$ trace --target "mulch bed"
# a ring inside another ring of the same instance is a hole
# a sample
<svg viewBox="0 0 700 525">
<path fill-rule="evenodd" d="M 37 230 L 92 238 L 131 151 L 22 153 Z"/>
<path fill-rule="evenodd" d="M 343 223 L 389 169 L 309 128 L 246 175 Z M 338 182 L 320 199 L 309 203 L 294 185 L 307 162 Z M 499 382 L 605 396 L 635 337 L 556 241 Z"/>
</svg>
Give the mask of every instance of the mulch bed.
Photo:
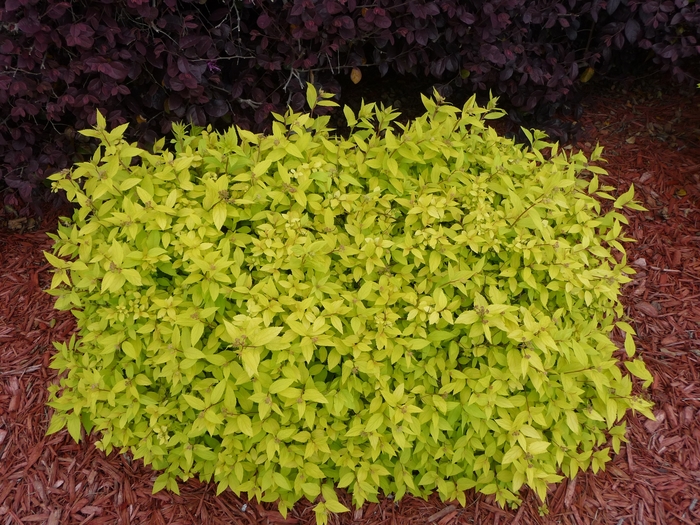
<svg viewBox="0 0 700 525">
<path fill-rule="evenodd" d="M 656 422 L 628 414 L 628 442 L 604 473 L 587 473 L 553 487 L 548 498 L 548 514 L 541 517 L 535 495 L 527 494 L 519 511 L 500 510 L 488 496 L 471 494 L 466 509 L 432 497 L 427 501 L 406 496 L 399 504 L 388 499 L 330 519 L 331 523 L 364 525 L 429 523 L 439 525 L 478 524 L 700 524 L 700 170 L 700 98 L 667 86 L 664 80 L 648 80 L 641 89 L 621 86 L 587 93 L 582 121 L 583 134 L 576 146 L 589 153 L 597 140 L 605 147 L 609 183 L 625 190 L 633 182 L 639 199 L 649 211 L 629 214 L 628 235 L 638 241 L 628 245 L 628 256 L 638 272 L 624 290 L 622 299 L 639 335 L 637 347 L 656 380 L 648 393 L 655 404 Z M 298 504 L 284 521 L 272 505 L 246 501 L 227 491 L 216 498 L 215 487 L 192 480 L 181 485 L 181 496 L 166 492 L 150 495 L 155 473 L 127 455 L 106 456 L 95 449 L 90 440 L 75 444 L 65 431 L 48 437 L 44 436 L 51 414 L 45 406 L 47 384 L 56 381 L 56 373 L 48 367 L 53 340 L 64 340 L 75 330 L 72 315 L 52 310 L 53 299 L 42 291 L 50 285 L 51 274 L 42 253 L 52 245 L 44 233 L 55 229 L 56 216 L 46 216 L 39 230 L 31 232 L 0 231 L 0 524 L 151 524 L 156 525 L 213 524 L 313 524 L 314 514 L 309 502 Z"/>
</svg>

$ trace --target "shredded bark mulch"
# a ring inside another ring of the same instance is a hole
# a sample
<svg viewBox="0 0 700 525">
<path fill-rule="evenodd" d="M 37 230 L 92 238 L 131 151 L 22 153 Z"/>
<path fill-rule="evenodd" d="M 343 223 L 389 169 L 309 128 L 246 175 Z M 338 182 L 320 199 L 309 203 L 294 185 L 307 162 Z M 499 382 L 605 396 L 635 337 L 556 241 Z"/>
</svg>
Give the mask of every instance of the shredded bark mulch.
<svg viewBox="0 0 700 525">
<path fill-rule="evenodd" d="M 466 524 L 614 524 L 700 524 L 700 134 L 700 95 L 684 94 L 660 81 L 645 83 L 642 89 L 621 86 L 587 94 L 581 124 L 584 131 L 576 146 L 589 153 L 598 141 L 603 145 L 609 176 L 604 180 L 624 191 L 634 182 L 638 199 L 649 211 L 629 214 L 628 235 L 638 241 L 628 245 L 628 257 L 638 272 L 624 289 L 622 300 L 638 334 L 638 350 L 656 379 L 648 394 L 655 404 L 656 421 L 628 414 L 628 442 L 603 473 L 586 473 L 551 488 L 546 512 L 533 494 L 525 493 L 524 504 L 516 511 L 499 509 L 490 497 L 471 493 L 466 509 L 434 497 L 426 501 L 408 496 L 398 503 L 388 499 L 330 519 L 332 524 L 415 524 L 455 525 Z M 56 380 L 56 373 L 47 367 L 53 351 L 52 340 L 63 341 L 76 329 L 71 315 L 53 310 L 53 299 L 42 291 L 50 287 L 51 273 L 41 251 L 51 249 L 46 232 L 55 230 L 56 216 L 46 216 L 37 231 L 21 231 L 32 224 L 15 223 L 19 231 L 0 230 L 0 525 L 23 524 L 217 525 L 314 524 L 314 513 L 309 502 L 299 503 L 284 520 L 272 505 L 246 501 L 227 491 L 217 497 L 215 487 L 192 480 L 181 485 L 181 496 L 166 492 L 150 495 L 156 474 L 128 455 L 113 454 L 107 457 L 95 449 L 91 440 L 76 445 L 65 431 L 46 438 L 50 412 L 45 406 L 48 385 Z"/>
</svg>

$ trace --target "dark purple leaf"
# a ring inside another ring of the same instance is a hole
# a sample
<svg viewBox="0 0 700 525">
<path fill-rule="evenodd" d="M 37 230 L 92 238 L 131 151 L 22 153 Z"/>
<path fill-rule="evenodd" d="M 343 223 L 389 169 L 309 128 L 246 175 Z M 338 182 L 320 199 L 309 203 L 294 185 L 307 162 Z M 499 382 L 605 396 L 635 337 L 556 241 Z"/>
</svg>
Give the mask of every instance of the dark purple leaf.
<svg viewBox="0 0 700 525">
<path fill-rule="evenodd" d="M 615 35 L 614 34 L 613 41 L 614 44 L 617 49 L 622 49 L 624 45 L 625 39 L 624 35 L 621 33 L 619 33 Z"/>
<path fill-rule="evenodd" d="M 159 12 L 158 8 L 149 6 L 144 6 L 139 9 L 139 16 L 147 22 L 151 22 L 155 20 L 159 16 Z"/>
<path fill-rule="evenodd" d="M 190 73 L 196 79 L 198 83 L 201 83 L 203 75 L 208 68 L 208 63 L 202 62 L 196 63 L 190 63 Z M 214 70 L 220 70 L 216 64 Z"/>
<path fill-rule="evenodd" d="M 677 52 L 674 47 L 673 45 L 668 45 L 659 53 L 662 58 L 672 59 L 670 60 L 675 61 L 677 57 Z"/>
<path fill-rule="evenodd" d="M 17 24 L 17 28 L 25 34 L 31 36 L 41 30 L 41 25 L 38 19 L 34 17 L 25 17 L 20 20 Z"/>
<path fill-rule="evenodd" d="M 439 59 L 441 60 L 433 61 L 430 65 L 430 73 L 434 76 L 439 78 L 443 74 L 445 67 L 445 63 L 443 59 Z"/>
<path fill-rule="evenodd" d="M 174 111 L 181 107 L 182 103 L 182 97 L 176 93 L 172 93 L 167 100 L 167 108 L 172 111 Z"/>
<path fill-rule="evenodd" d="M 458 70 L 459 66 L 459 62 L 458 58 L 452 55 L 447 57 L 445 63 L 445 67 L 447 71 L 454 72 Z"/>
<path fill-rule="evenodd" d="M 432 16 L 436 16 L 440 14 L 440 10 L 436 2 L 431 2 L 425 5 L 425 9 L 428 15 Z"/>
<path fill-rule="evenodd" d="M 181 73 L 178 77 L 184 86 L 190 89 L 195 89 L 198 85 L 197 81 L 192 74 L 186 73 Z"/>
<path fill-rule="evenodd" d="M 66 2 L 55 3 L 50 5 L 46 12 L 46 16 L 50 18 L 55 20 L 61 18 L 65 14 L 66 10 L 70 8 L 70 3 Z"/>
<path fill-rule="evenodd" d="M 427 11 L 424 6 L 419 4 L 417 1 L 409 2 L 409 8 L 413 16 L 420 19 L 425 19 L 427 16 Z"/>
<path fill-rule="evenodd" d="M 28 115 L 35 116 L 40 112 L 39 107 L 38 107 L 34 104 L 28 103 L 24 103 L 23 107 L 25 111 Z M 34 142 L 30 140 L 29 140 L 28 136 L 24 136 L 30 144 Z"/>
<path fill-rule="evenodd" d="M 264 102 L 267 96 L 264 90 L 261 89 L 257 87 L 252 89 L 252 99 L 256 102 L 260 102 L 258 103 Z"/>
<path fill-rule="evenodd" d="M 174 91 L 178 92 L 182 91 L 186 88 L 185 87 L 184 83 L 180 81 L 177 77 L 171 77 L 169 80 L 170 88 Z"/>
<path fill-rule="evenodd" d="M 392 23 L 390 19 L 386 16 L 376 16 L 374 20 L 374 23 L 377 27 L 386 29 L 387 28 L 391 27 Z"/>
<path fill-rule="evenodd" d="M 620 2 L 620 0 L 607 0 L 606 10 L 608 14 L 612 14 L 616 11 L 619 6 Z"/>
<path fill-rule="evenodd" d="M 69 33 L 66 37 L 66 44 L 73 47 L 81 47 L 87 49 L 91 48 L 94 43 L 93 34 L 94 36 L 94 30 L 86 24 L 82 23 L 78 23 L 70 27 Z"/>
<path fill-rule="evenodd" d="M 579 69 L 577 62 L 573 62 L 570 67 L 569 74 L 569 78 L 573 80 L 577 78 L 578 77 Z"/>
<path fill-rule="evenodd" d="M 629 18 L 626 23 L 624 32 L 627 39 L 630 43 L 635 43 L 637 40 L 641 32 L 641 28 L 638 22 L 633 18 Z"/>
<path fill-rule="evenodd" d="M 428 41 L 429 41 L 430 33 L 427 29 L 420 29 L 414 33 L 414 35 L 416 42 L 423 46 L 427 45 Z"/>
<path fill-rule="evenodd" d="M 352 18 L 348 16 L 343 16 L 338 19 L 340 23 L 340 26 L 346 29 L 354 29 L 355 26 Z"/>
<path fill-rule="evenodd" d="M 225 114 L 229 112 L 229 107 L 228 103 L 220 99 L 216 99 L 211 101 L 204 105 L 204 108 L 207 114 L 212 117 L 217 118 L 224 116 Z"/>
<path fill-rule="evenodd" d="M 259 16 L 257 20 L 257 24 L 259 28 L 264 30 L 265 29 L 271 25 L 272 21 L 271 17 L 265 13 L 264 13 Z"/>
<path fill-rule="evenodd" d="M 193 124 L 199 126 L 206 126 L 206 115 L 204 111 L 201 107 L 195 106 L 191 106 L 187 111 L 186 116 L 188 121 Z"/>
<path fill-rule="evenodd" d="M 198 55 L 203 56 L 211 49 L 213 44 L 212 39 L 208 36 L 203 36 L 198 39 L 196 46 L 196 50 Z"/>
<path fill-rule="evenodd" d="M 296 17 L 301 16 L 304 12 L 304 4 L 300 2 L 295 2 L 290 11 L 290 15 Z"/>
<path fill-rule="evenodd" d="M 33 189 L 32 185 L 28 182 L 22 182 L 19 186 L 19 193 L 21 198 L 27 203 L 32 202 L 32 195 Z"/>
<path fill-rule="evenodd" d="M 179 43 L 180 49 L 188 49 L 195 46 L 201 37 L 198 35 L 186 35 L 180 39 Z"/>
<path fill-rule="evenodd" d="M 131 93 L 128 87 L 124 85 L 118 85 L 113 88 L 112 92 L 112 96 L 123 95 L 128 95 Z"/>
<path fill-rule="evenodd" d="M 3 200 L 3 204 L 12 207 L 16 207 L 19 205 L 19 201 L 14 194 L 8 193 L 7 193 L 4 198 Z"/>
<path fill-rule="evenodd" d="M 357 25 L 358 29 L 362 32 L 369 33 L 373 31 L 375 27 L 364 18 L 359 18 L 357 21 Z"/>
<path fill-rule="evenodd" d="M 476 21 L 476 17 L 472 14 L 467 12 L 463 12 L 459 15 L 459 19 L 463 22 L 468 25 L 473 25 Z"/>
<path fill-rule="evenodd" d="M 177 61 L 177 65 L 178 69 L 181 73 L 190 73 L 190 70 L 189 63 L 186 59 L 182 57 L 178 57 Z"/>
<path fill-rule="evenodd" d="M 667 0 L 660 4 L 660 10 L 665 13 L 669 13 L 674 11 L 675 9 L 674 3 L 670 0 Z"/>
<path fill-rule="evenodd" d="M 6 0 L 5 3 L 5 9 L 7 12 L 11 12 L 15 11 L 21 7 L 22 3 L 18 0 Z"/>
<path fill-rule="evenodd" d="M 537 97 L 533 95 L 528 98 L 527 102 L 524 107 L 525 111 L 532 111 L 535 107 L 537 105 L 538 99 Z"/>
<path fill-rule="evenodd" d="M 118 81 L 122 81 L 126 79 L 128 72 L 128 68 L 125 64 L 118 62 L 113 62 L 111 63 L 106 63 L 98 65 L 98 71 L 105 74 L 110 77 Z"/>
<path fill-rule="evenodd" d="M 9 54 L 13 53 L 13 52 L 15 48 L 13 41 L 9 39 L 7 39 L 0 44 L 0 53 Z"/>
<path fill-rule="evenodd" d="M 343 8 L 337 1 L 333 0 L 326 0 L 325 5 L 326 10 L 330 15 L 334 15 L 342 12 Z"/>
<path fill-rule="evenodd" d="M 504 65 L 506 61 L 505 55 L 495 46 L 491 44 L 485 44 L 481 46 L 480 52 L 480 56 L 493 63 L 499 65 Z"/>
<path fill-rule="evenodd" d="M 657 1 L 646 1 L 642 3 L 642 11 L 649 14 L 655 13 L 659 10 L 659 5 Z"/>
</svg>

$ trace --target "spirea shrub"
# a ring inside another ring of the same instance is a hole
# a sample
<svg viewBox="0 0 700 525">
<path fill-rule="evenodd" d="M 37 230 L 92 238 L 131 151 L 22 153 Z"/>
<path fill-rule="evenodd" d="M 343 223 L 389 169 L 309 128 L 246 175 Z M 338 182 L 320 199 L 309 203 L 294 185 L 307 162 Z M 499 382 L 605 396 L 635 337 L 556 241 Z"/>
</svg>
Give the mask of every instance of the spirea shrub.
<svg viewBox="0 0 700 525">
<path fill-rule="evenodd" d="M 461 109 L 425 97 L 426 115 L 405 125 L 393 123 L 398 113 L 366 103 L 357 115 L 345 108 L 350 137 L 335 137 L 325 117 L 290 112 L 278 116 L 268 137 L 233 127 L 224 133 L 176 125 L 173 154 L 160 140 L 152 154 L 123 141 L 124 125 L 109 132 L 101 116 L 95 129 L 81 132 L 102 142 L 93 159 L 51 177 L 80 208 L 59 228 L 49 260 L 56 269 L 51 286 L 57 309 L 74 311 L 79 336 L 59 345 L 52 366 L 62 372 L 60 384 L 51 388 L 52 433 L 66 426 L 77 441 L 82 429 L 99 434 L 99 449 L 128 451 L 161 472 L 153 488 L 177 490 L 177 482 L 194 476 L 265 501 L 277 501 L 283 514 L 301 497 L 315 502 L 319 521 L 347 508 L 338 501 L 333 487 L 347 487 L 356 506 L 383 494 L 424 496 L 436 490 L 443 499 L 465 502 L 464 490 L 474 488 L 505 504 L 519 504 L 519 489 L 527 484 L 544 500 L 548 485 L 590 467 L 597 472 L 624 440 L 624 415 L 631 407 L 651 417 L 648 402 L 634 395 L 630 372 L 648 383 L 652 380 L 641 360 L 626 360 L 627 370 L 619 365 L 609 333 L 617 326 L 625 332 L 627 356 L 634 356 L 633 329 L 620 319 L 619 287 L 630 280 L 622 245 L 623 205 L 634 209 L 632 188 L 614 201 L 612 211 L 603 214 L 597 198 L 612 199 L 595 174 L 604 172 L 581 153 L 567 155 L 535 131 L 528 149 L 498 135 L 485 121 L 501 116 L 493 100 L 483 109 L 472 99 Z M 309 106 L 333 104 L 310 88 Z"/>
</svg>

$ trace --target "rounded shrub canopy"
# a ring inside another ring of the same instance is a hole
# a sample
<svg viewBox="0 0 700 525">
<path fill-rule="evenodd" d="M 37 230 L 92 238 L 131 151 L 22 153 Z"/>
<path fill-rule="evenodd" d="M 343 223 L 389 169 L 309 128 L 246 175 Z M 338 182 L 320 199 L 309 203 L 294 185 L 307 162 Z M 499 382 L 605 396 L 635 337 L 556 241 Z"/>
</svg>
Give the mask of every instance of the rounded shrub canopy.
<svg viewBox="0 0 700 525">
<path fill-rule="evenodd" d="M 196 476 L 265 501 L 278 501 L 283 514 L 298 499 L 318 500 L 315 510 L 322 523 L 330 512 L 345 511 L 333 487 L 347 487 L 356 506 L 381 494 L 425 496 L 436 489 L 443 499 L 465 501 L 464 490 L 473 488 L 517 506 L 519 488 L 528 484 L 544 500 L 548 484 L 587 468 L 601 469 L 624 438 L 623 416 L 630 407 L 650 415 L 649 403 L 632 395 L 633 381 L 619 366 L 609 332 L 616 326 L 626 332 L 627 356 L 634 355 L 633 329 L 620 319 L 619 286 L 629 280 L 620 234 L 625 218 L 616 210 L 632 204 L 633 189 L 619 197 L 605 215 L 596 197 L 613 200 L 582 153 L 567 155 L 535 131 L 527 148 L 501 137 L 484 122 L 501 116 L 493 100 L 483 109 L 471 98 L 461 110 L 436 99 L 424 98 L 427 114 L 405 125 L 393 123 L 398 113 L 368 103 L 356 115 L 345 107 L 349 138 L 332 135 L 327 118 L 291 112 L 278 117 L 268 137 L 233 128 L 224 133 L 175 126 L 174 153 L 163 149 L 162 139 L 151 154 L 123 141 L 124 126 L 107 132 L 103 119 L 83 134 L 102 140 L 94 159 L 51 177 L 79 208 L 59 229 L 49 261 L 56 267 L 51 293 L 57 296 L 56 308 L 74 310 L 80 336 L 60 345 L 52 366 L 65 373 L 49 402 L 56 410 L 49 432 L 65 427 L 79 440 L 81 426 L 99 435 L 99 448 L 127 450 L 162 472 L 153 488 L 177 490 L 177 480 Z M 652 379 L 640 360 L 628 360 L 627 369 L 648 383 Z M 311 107 L 333 103 L 310 87 L 307 96 Z"/>
</svg>

